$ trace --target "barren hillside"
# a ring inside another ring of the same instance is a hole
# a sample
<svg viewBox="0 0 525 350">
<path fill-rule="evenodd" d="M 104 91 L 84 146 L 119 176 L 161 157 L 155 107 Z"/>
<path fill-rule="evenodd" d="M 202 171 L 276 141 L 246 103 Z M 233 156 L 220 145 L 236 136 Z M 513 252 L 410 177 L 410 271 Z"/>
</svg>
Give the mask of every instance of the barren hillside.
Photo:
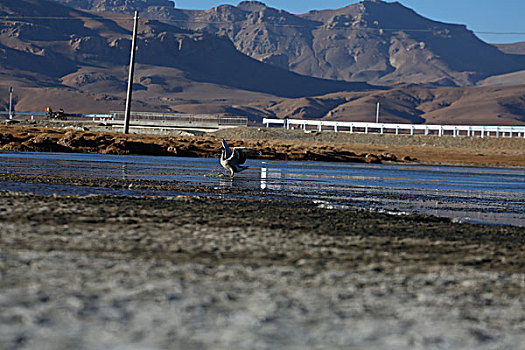
<svg viewBox="0 0 525 350">
<path fill-rule="evenodd" d="M 242 1 L 237 6 L 223 5 L 204 11 L 174 9 L 173 3 L 166 0 L 55 0 L 88 9 L 129 13 L 139 9 L 146 16 L 165 19 L 178 26 L 193 30 L 200 30 L 227 37 L 233 42 L 238 50 L 253 58 L 305 75 L 336 80 L 361 81 L 382 85 L 395 85 L 403 83 L 445 86 L 468 86 L 493 75 L 499 75 L 525 69 L 525 57 L 517 55 L 516 47 L 503 46 L 500 50 L 482 41 L 463 25 L 451 24 L 430 20 L 397 2 L 392 3 L 378 0 L 369 0 L 332 10 L 314 11 L 298 15 L 270 7 L 260 1 Z"/>
<path fill-rule="evenodd" d="M 389 88 L 375 88 L 365 83 L 323 80 L 299 75 L 269 64 L 258 61 L 239 52 L 227 37 L 181 28 L 165 22 L 144 18 L 140 22 L 134 91 L 133 110 L 196 113 L 245 116 L 256 122 L 264 117 L 281 118 L 287 117 L 361 121 L 375 121 L 375 103 L 381 98 L 381 121 L 410 123 L 525 124 L 525 94 L 523 86 L 473 87 L 451 88 L 417 84 L 399 84 Z M 0 21 L 0 91 L 8 91 L 9 86 L 15 86 L 14 105 L 16 111 L 43 111 L 46 106 L 61 107 L 72 113 L 106 112 L 124 109 L 132 20 L 132 16 L 99 11 L 111 9 L 111 3 L 123 11 L 134 6 L 155 4 L 158 11 L 164 8 L 163 1 L 131 1 L 127 2 L 94 0 L 90 2 L 71 0 L 71 4 L 91 4 L 95 11 L 80 10 L 45 0 L 5 0 L 0 3 L 0 16 L 13 19 Z M 225 14 L 232 11 L 241 17 L 258 9 L 277 18 L 285 17 L 298 25 L 332 18 L 339 10 L 325 11 L 299 16 L 271 9 L 261 3 L 245 2 L 236 7 L 219 7 L 213 10 Z M 479 83 L 484 85 L 522 83 L 520 72 L 487 78 Z M 8 94 L 0 94 L 0 109 L 8 110 Z M 207 11 L 196 11 L 192 16 L 205 16 Z M 180 11 L 172 8 L 174 15 L 181 15 Z M 347 7 L 347 11 L 358 11 L 353 7 Z M 380 2 L 371 6 L 385 6 Z"/>
</svg>

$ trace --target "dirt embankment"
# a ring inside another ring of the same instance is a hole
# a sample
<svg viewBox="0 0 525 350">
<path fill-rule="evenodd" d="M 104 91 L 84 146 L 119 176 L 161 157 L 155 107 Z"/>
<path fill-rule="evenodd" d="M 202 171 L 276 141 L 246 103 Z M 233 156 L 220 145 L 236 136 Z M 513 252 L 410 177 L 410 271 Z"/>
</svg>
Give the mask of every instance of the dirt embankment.
<svg viewBox="0 0 525 350">
<path fill-rule="evenodd" d="M 451 137 L 363 134 L 352 133 L 314 132 L 306 133 L 300 130 L 271 129 L 251 127 L 227 129 L 199 136 L 192 136 L 133 134 L 126 135 L 118 132 L 96 131 L 100 126 L 88 125 L 89 129 L 72 124 L 69 128 L 43 127 L 32 125 L 0 126 L 0 150 L 15 151 L 79 152 L 86 153 L 156 155 L 190 157 L 218 157 L 220 153 L 220 139 L 225 138 L 233 146 L 252 147 L 260 153 L 253 158 L 284 160 L 352 162 L 371 163 L 394 162 L 412 162 L 484 166 L 525 166 L 525 138 L 508 138 Z"/>
<path fill-rule="evenodd" d="M 0 126 L 0 150 L 9 151 L 64 152 L 119 154 L 154 155 L 192 157 L 216 157 L 220 155 L 221 145 L 218 136 L 211 134 L 200 136 L 184 136 L 133 134 L 126 135 L 121 133 L 50 128 L 27 126 Z M 375 154 L 364 151 L 355 152 L 346 145 L 327 142 L 320 142 L 286 140 L 277 138 L 269 139 L 261 139 L 253 138 L 242 140 L 232 134 L 230 140 L 231 146 L 240 146 L 253 148 L 260 153 L 253 158 L 284 160 L 327 161 L 380 163 L 384 161 L 413 161 L 409 156 L 402 157 L 386 152 Z"/>
<path fill-rule="evenodd" d="M 379 155 L 386 153 L 395 154 L 398 159 L 407 156 L 422 163 L 431 163 L 480 166 L 506 166 L 521 167 L 525 166 L 525 141 L 523 137 L 506 138 L 484 137 L 486 138 L 461 136 L 455 137 L 447 135 L 442 137 L 435 136 L 414 135 L 370 134 L 339 132 L 312 132 L 306 133 L 300 130 L 288 130 L 273 128 L 239 128 L 234 130 L 228 129 L 219 131 L 213 134 L 227 139 L 260 140 L 279 140 L 289 142 L 306 147 L 313 145 L 329 144 L 336 148 L 349 149 L 356 153 L 367 153 Z"/>
</svg>

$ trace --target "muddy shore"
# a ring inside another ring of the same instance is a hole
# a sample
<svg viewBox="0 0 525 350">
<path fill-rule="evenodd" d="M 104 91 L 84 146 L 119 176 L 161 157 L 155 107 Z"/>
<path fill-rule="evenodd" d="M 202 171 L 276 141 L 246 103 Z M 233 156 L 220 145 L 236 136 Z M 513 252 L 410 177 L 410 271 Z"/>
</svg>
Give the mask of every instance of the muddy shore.
<svg viewBox="0 0 525 350">
<path fill-rule="evenodd" d="M 205 195 L 165 197 L 154 199 L 99 196 L 75 197 L 47 196 L 1 192 L 0 197 L 0 309 L 0 349 L 105 348 L 202 349 L 258 348 L 307 349 L 321 348 L 344 349 L 351 347 L 382 349 L 419 347 L 488 348 L 516 348 L 525 341 L 524 309 L 525 305 L 525 228 L 462 224 L 427 216 L 396 216 L 347 210 L 329 210 L 307 202 L 229 200 L 211 199 Z"/>
<path fill-rule="evenodd" d="M 217 157 L 220 153 L 220 139 L 225 138 L 233 146 L 251 147 L 260 153 L 255 158 L 282 160 L 321 161 L 372 163 L 424 163 L 487 166 L 525 166 L 525 138 L 485 138 L 420 136 L 357 134 L 326 132 L 305 132 L 298 130 L 268 129 L 256 127 L 228 129 L 197 136 L 188 134 L 174 135 L 123 134 L 118 132 L 108 132 L 104 125 L 72 122 L 30 124 L 26 122 L 22 125 L 10 125 L 0 126 L 0 150 L 9 151 L 31 151 L 155 155 L 190 157 Z"/>
<path fill-rule="evenodd" d="M 211 134 L 200 135 L 169 136 L 140 134 L 132 134 L 126 135 L 121 133 L 98 131 L 88 131 L 76 129 L 49 128 L 26 126 L 0 126 L 0 150 L 7 151 L 52 152 L 67 152 L 113 154 L 155 155 L 187 157 L 219 157 L 221 149 L 220 139 Z M 320 143 L 288 142 L 284 140 L 269 139 L 257 140 L 252 139 L 242 140 L 234 138 L 228 140 L 232 146 L 251 147 L 259 154 L 252 158 L 283 160 L 329 161 L 339 162 L 380 163 L 384 161 L 413 161 L 410 157 L 399 158 L 395 155 L 385 152 L 381 154 L 356 153 L 341 145 L 333 145 L 329 143 Z"/>
</svg>

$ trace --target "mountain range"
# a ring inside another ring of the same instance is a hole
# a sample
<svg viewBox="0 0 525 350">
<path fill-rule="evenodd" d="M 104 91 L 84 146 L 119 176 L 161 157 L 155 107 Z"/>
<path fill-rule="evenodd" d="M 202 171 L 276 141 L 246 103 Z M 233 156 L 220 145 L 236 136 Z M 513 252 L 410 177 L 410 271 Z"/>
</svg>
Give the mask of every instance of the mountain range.
<svg viewBox="0 0 525 350">
<path fill-rule="evenodd" d="M 173 2 L 166 0 L 133 1 L 121 0 L 56 0 L 78 7 L 91 10 L 130 13 L 136 10 L 143 11 L 144 15 L 167 19 L 181 28 L 211 33 L 229 38 L 238 50 L 251 57 L 304 75 L 328 79 L 351 81 L 365 81 L 376 84 L 396 85 L 401 83 L 430 84 L 441 86 L 470 86 L 487 77 L 525 69 L 525 57 L 502 52 L 497 48 L 482 41 L 463 25 L 442 23 L 425 18 L 397 2 L 389 3 L 377 0 L 369 0 L 334 10 L 314 11 L 297 15 L 269 7 L 259 1 L 242 1 L 237 6 L 223 5 L 204 11 L 175 9 Z"/>
<path fill-rule="evenodd" d="M 336 10 L 314 11 L 299 15 L 272 8 L 258 1 L 243 1 L 236 6 L 224 5 L 205 11 L 175 9 L 172 0 L 4 0 L 0 4 L 0 17 L 8 18 L 0 22 L 0 90 L 14 85 L 17 110 L 40 110 L 53 103 L 76 112 L 100 112 L 123 109 L 126 85 L 133 11 L 141 13 L 134 92 L 134 110 L 245 115 L 256 121 L 263 117 L 302 117 L 344 120 L 373 120 L 375 103 L 381 95 L 383 121 L 427 123 L 470 123 L 525 124 L 525 96 L 522 85 L 525 74 L 525 56 L 520 45 L 490 45 L 480 40 L 464 26 L 437 22 L 427 19 L 398 3 L 368 0 Z M 5 96 L 0 96 L 0 108 L 8 103 Z"/>
</svg>

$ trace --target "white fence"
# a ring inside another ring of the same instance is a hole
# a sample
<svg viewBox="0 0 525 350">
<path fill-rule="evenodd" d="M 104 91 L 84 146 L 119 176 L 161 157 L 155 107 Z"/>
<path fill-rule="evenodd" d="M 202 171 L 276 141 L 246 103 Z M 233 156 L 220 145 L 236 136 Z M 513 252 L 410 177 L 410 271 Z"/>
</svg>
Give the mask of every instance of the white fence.
<svg viewBox="0 0 525 350">
<path fill-rule="evenodd" d="M 221 116 L 202 114 L 161 113 L 147 112 L 130 112 L 130 121 L 140 121 L 138 122 L 146 121 L 170 123 L 176 123 L 199 124 L 197 123 L 212 124 L 218 126 L 247 126 L 248 122 L 248 117 Z M 115 114 L 115 120 L 124 120 L 124 112 L 111 112 Z"/>
<path fill-rule="evenodd" d="M 293 128 L 296 126 L 305 130 L 313 126 L 319 131 L 329 128 L 336 132 L 345 131 L 352 133 L 356 132 L 369 133 L 378 133 L 382 134 L 389 133 L 395 133 L 396 135 L 401 133 L 413 135 L 418 134 L 443 136 L 448 134 L 455 137 L 460 135 L 469 136 L 474 136 L 478 135 L 482 138 L 486 136 L 501 137 L 525 137 L 525 126 L 482 126 L 460 125 L 436 125 L 414 124 L 377 123 L 355 122 L 347 122 L 316 120 L 292 119 L 272 119 L 264 118 L 263 123 L 268 127 L 273 124 L 280 125 L 288 129 Z"/>
<path fill-rule="evenodd" d="M 131 112 L 130 117 L 131 126 L 151 128 L 178 128 L 202 130 L 214 130 L 224 128 L 243 126 L 247 126 L 248 122 L 248 117 L 231 117 L 211 115 L 201 114 L 186 114 L 139 112 Z M 124 112 L 115 112 L 115 117 L 112 123 L 116 125 L 124 125 Z"/>
<path fill-rule="evenodd" d="M 5 115 L 7 119 L 12 119 L 11 117 L 17 120 L 34 120 L 36 117 L 42 119 L 48 116 L 48 112 L 17 112 L 13 111 L 10 116 L 9 113 L 10 112 L 0 111 L 0 115 Z M 66 118 L 69 120 L 75 120 L 78 118 L 82 118 L 84 119 L 88 118 L 94 121 L 111 119 L 115 118 L 116 114 L 66 114 Z"/>
</svg>

